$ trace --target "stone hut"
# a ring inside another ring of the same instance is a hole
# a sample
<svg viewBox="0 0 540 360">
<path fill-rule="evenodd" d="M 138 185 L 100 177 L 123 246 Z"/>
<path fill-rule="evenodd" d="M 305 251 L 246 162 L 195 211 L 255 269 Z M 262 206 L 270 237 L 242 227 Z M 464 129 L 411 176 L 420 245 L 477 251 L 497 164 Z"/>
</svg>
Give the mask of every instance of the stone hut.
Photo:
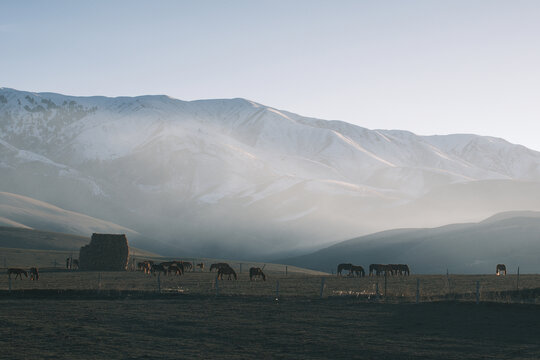
<svg viewBox="0 0 540 360">
<path fill-rule="evenodd" d="M 127 238 L 125 234 L 101 234 L 93 233 L 90 244 L 81 247 L 79 257 L 79 269 L 84 270 L 115 271 L 124 271 L 127 267 L 129 254 L 129 250 Z"/>
</svg>

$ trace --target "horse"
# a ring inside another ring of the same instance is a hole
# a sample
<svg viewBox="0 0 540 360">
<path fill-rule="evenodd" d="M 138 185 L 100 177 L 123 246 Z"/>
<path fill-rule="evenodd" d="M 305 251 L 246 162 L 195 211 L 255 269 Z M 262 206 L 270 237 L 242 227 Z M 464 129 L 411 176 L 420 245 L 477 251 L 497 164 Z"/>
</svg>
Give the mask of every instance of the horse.
<svg viewBox="0 0 540 360">
<path fill-rule="evenodd" d="M 169 274 L 173 273 L 176 275 L 182 275 L 183 273 L 183 268 L 182 264 L 174 263 L 167 267 L 167 274 Z"/>
<path fill-rule="evenodd" d="M 11 278 L 11 274 L 15 274 L 15 278 L 16 280 L 18 276 L 22 281 L 22 275 L 23 275 L 27 278 L 28 278 L 28 274 L 26 270 L 18 268 L 8 268 L 7 273 L 9 278 Z"/>
<path fill-rule="evenodd" d="M 146 274 L 148 274 L 151 272 L 152 268 L 153 262 L 152 262 L 148 260 L 144 260 L 146 261 L 138 262 L 137 265 L 138 270 L 142 271 Z"/>
<path fill-rule="evenodd" d="M 159 272 L 163 272 L 165 276 L 167 273 L 166 267 L 161 264 L 153 264 L 151 267 L 151 272 L 154 276 L 156 272 L 161 273 Z"/>
<path fill-rule="evenodd" d="M 409 276 L 410 274 L 410 270 L 407 264 L 398 264 L 399 272 L 400 275 Z"/>
<path fill-rule="evenodd" d="M 504 272 L 505 277 L 507 273 L 506 266 L 503 264 L 497 264 L 496 267 L 496 274 L 497 276 L 501 275 L 502 272 Z"/>
<path fill-rule="evenodd" d="M 339 264 L 337 268 L 337 275 L 340 276 L 341 276 L 343 270 L 349 270 L 349 275 L 353 274 L 352 273 L 351 267 L 354 266 L 350 263 L 341 263 L 343 264 Z"/>
<path fill-rule="evenodd" d="M 191 262 L 187 262 L 186 260 L 186 262 L 182 261 L 183 265 L 185 270 L 192 270 L 193 268 L 193 264 Z"/>
<path fill-rule="evenodd" d="M 385 273 L 388 269 L 387 265 L 379 264 L 370 264 L 369 269 L 369 276 L 373 276 L 374 275 L 373 273 L 375 272 L 375 275 L 378 276 L 382 274 L 383 272 Z"/>
<path fill-rule="evenodd" d="M 212 272 L 213 269 L 219 270 L 222 267 L 230 267 L 228 263 L 213 263 L 215 264 L 211 264 L 209 271 Z"/>
<path fill-rule="evenodd" d="M 249 271 L 250 277 L 250 281 L 253 280 L 254 277 L 262 277 L 263 281 L 267 280 L 266 279 L 266 277 L 261 268 L 255 267 L 251 267 Z"/>
<path fill-rule="evenodd" d="M 364 277 L 365 275 L 365 271 L 363 267 L 361 266 L 352 265 L 349 272 L 357 274 L 355 275 L 357 276 Z"/>
<path fill-rule="evenodd" d="M 204 270 L 204 263 L 197 263 L 196 266 L 198 268 L 202 271 Z"/>
<path fill-rule="evenodd" d="M 389 273 L 388 275 L 402 275 L 402 271 L 399 264 L 390 264 L 386 266 L 388 267 L 387 268 Z"/>
<path fill-rule="evenodd" d="M 79 260 L 77 259 L 73 259 L 72 262 L 72 269 L 77 269 L 78 271 L 79 267 Z"/>
<path fill-rule="evenodd" d="M 237 276 L 235 271 L 229 266 L 223 266 L 218 269 L 218 273 L 217 277 L 223 280 L 223 275 L 228 275 L 228 280 L 231 280 L 231 275 L 233 276 L 235 280 L 237 280 Z"/>
<path fill-rule="evenodd" d="M 35 267 L 31 267 L 29 271 L 30 275 L 30 280 L 39 280 L 39 273 L 37 268 Z"/>
</svg>

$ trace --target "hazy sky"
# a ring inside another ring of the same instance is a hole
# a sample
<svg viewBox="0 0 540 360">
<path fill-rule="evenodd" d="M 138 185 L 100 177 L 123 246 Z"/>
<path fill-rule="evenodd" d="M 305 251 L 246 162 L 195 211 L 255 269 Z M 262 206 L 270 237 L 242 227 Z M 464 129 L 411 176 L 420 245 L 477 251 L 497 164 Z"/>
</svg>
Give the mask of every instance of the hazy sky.
<svg viewBox="0 0 540 360">
<path fill-rule="evenodd" d="M 21 90 L 58 92 L 73 95 L 125 95 L 166 94 L 182 100 L 242 97 L 307 116 L 348 121 L 368 128 L 405 129 L 420 134 L 474 133 L 496 136 L 540 150 L 540 1 L 453 0 L 399 1 L 225 1 L 0 1 L 0 85 Z"/>
</svg>

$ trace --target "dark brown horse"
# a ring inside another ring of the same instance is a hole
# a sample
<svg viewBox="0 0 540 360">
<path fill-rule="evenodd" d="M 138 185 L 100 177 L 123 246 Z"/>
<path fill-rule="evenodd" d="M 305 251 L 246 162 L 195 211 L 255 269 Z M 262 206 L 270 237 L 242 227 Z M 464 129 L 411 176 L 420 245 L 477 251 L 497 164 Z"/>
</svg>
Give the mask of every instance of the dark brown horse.
<svg viewBox="0 0 540 360">
<path fill-rule="evenodd" d="M 35 267 L 31 267 L 29 271 L 30 275 L 30 280 L 39 280 L 39 272 L 37 268 Z"/>
<path fill-rule="evenodd" d="M 498 276 L 502 274 L 504 272 L 505 277 L 507 273 L 506 266 L 503 264 L 497 264 L 496 269 L 496 275 Z"/>
<path fill-rule="evenodd" d="M 223 280 L 223 275 L 228 275 L 228 280 L 231 280 L 231 276 L 233 276 L 235 280 L 237 280 L 237 276 L 235 271 L 229 266 L 223 266 L 218 269 L 218 272 L 217 277 Z"/>
<path fill-rule="evenodd" d="M 370 264 L 369 269 L 369 276 L 373 276 L 374 275 L 378 276 L 383 274 L 388 270 L 387 265 L 381 264 Z"/>
<path fill-rule="evenodd" d="M 337 270 L 337 275 L 340 276 L 342 275 L 342 271 L 344 270 L 348 270 L 349 271 L 349 275 L 353 274 L 352 273 L 351 267 L 354 266 L 350 263 L 342 263 L 338 265 Z"/>
<path fill-rule="evenodd" d="M 174 275 L 182 275 L 183 273 L 183 269 L 181 268 L 181 264 L 174 263 L 167 267 L 167 274 L 169 275 L 173 274 Z"/>
<path fill-rule="evenodd" d="M 364 277 L 365 275 L 365 271 L 363 267 L 361 266 L 352 265 L 350 269 L 350 272 L 356 274 L 356 276 Z"/>
<path fill-rule="evenodd" d="M 142 272 L 147 273 L 151 270 L 151 266 L 147 261 L 137 262 L 137 269 L 140 271 L 144 271 Z"/>
<path fill-rule="evenodd" d="M 213 269 L 219 270 L 222 267 L 229 267 L 231 266 L 227 263 L 215 263 L 210 265 L 209 271 L 212 272 Z"/>
<path fill-rule="evenodd" d="M 409 276 L 410 274 L 410 270 L 408 265 L 406 264 L 398 264 L 399 272 L 400 275 Z"/>
<path fill-rule="evenodd" d="M 155 275 L 157 271 L 158 275 L 159 273 L 163 272 L 165 276 L 167 274 L 167 270 L 165 266 L 161 264 L 153 264 L 151 268 L 151 272 L 154 276 Z"/>
<path fill-rule="evenodd" d="M 15 274 L 15 278 L 16 280 L 18 276 L 22 281 L 22 275 L 24 275 L 27 279 L 28 275 L 28 274 L 26 270 L 19 268 L 8 268 L 7 273 L 9 277 L 10 278 L 11 278 L 11 274 Z"/>
<path fill-rule="evenodd" d="M 266 278 L 266 277 L 261 268 L 257 267 L 251 267 L 249 271 L 250 275 L 250 281 L 253 280 L 254 277 L 261 277 L 265 282 Z"/>
<path fill-rule="evenodd" d="M 191 262 L 183 261 L 182 261 L 184 268 L 184 270 L 192 270 L 193 268 L 193 264 Z"/>
</svg>

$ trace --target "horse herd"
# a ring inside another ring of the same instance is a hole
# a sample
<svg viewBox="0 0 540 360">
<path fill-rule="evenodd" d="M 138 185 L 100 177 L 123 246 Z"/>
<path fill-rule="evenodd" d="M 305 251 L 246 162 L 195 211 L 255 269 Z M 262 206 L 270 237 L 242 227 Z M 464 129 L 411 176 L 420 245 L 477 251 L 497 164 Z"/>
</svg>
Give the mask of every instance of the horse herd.
<svg viewBox="0 0 540 360">
<path fill-rule="evenodd" d="M 194 271 L 194 267 L 192 263 L 187 261 L 176 261 L 176 260 L 157 263 L 151 260 L 145 260 L 137 263 L 137 269 L 147 274 L 181 275 L 187 271 Z M 394 275 L 410 276 L 410 271 L 409 266 L 405 264 L 370 264 L 369 269 L 369 276 L 396 276 Z M 39 280 L 39 271 L 35 266 L 27 270 L 20 268 L 8 268 L 7 273 L 10 279 L 14 273 L 16 279 L 22 279 L 23 274 L 27 279 L 30 274 L 30 280 Z M 229 281 L 231 277 L 237 280 L 237 275 L 233 268 L 227 263 L 215 263 L 210 266 L 209 271 L 217 270 L 217 277 L 223 281 L 223 275 L 227 275 Z M 366 273 L 363 267 L 349 263 L 340 263 L 337 268 L 337 275 L 341 276 L 343 271 L 349 271 L 348 276 L 354 276 L 365 277 Z M 251 267 L 249 270 L 250 280 L 259 279 L 266 280 L 266 276 L 260 267 Z M 496 264 L 496 275 L 506 275 L 506 266 L 503 264 Z M 198 263 L 194 266 L 203 272 L 205 266 L 204 263 Z M 78 268 L 78 260 L 75 267 Z"/>
<path fill-rule="evenodd" d="M 162 273 L 165 275 L 181 275 L 187 271 L 193 271 L 193 265 L 191 262 L 183 261 L 172 261 L 162 262 L 158 264 L 155 263 L 151 260 L 147 260 L 137 263 L 137 269 L 147 274 L 152 274 L 154 275 Z M 223 276 L 226 275 L 228 280 L 232 279 L 237 280 L 237 275 L 234 269 L 227 263 L 215 263 L 210 266 L 209 271 L 217 270 L 217 278 L 223 280 Z M 250 280 L 260 278 L 264 281 L 266 280 L 266 276 L 261 268 L 255 267 L 249 268 Z M 194 265 L 202 271 L 204 270 L 204 263 L 199 263 Z"/>
<path fill-rule="evenodd" d="M 381 276 L 379 275 L 390 276 L 398 275 L 409 276 L 410 274 L 410 270 L 407 264 L 371 264 L 369 267 L 369 276 Z M 354 265 L 350 263 L 343 263 L 338 265 L 337 270 L 337 275 L 341 277 L 343 270 L 349 270 L 348 276 L 354 276 L 354 275 L 362 277 L 366 275 L 365 271 L 363 267 L 358 265 Z"/>
</svg>

